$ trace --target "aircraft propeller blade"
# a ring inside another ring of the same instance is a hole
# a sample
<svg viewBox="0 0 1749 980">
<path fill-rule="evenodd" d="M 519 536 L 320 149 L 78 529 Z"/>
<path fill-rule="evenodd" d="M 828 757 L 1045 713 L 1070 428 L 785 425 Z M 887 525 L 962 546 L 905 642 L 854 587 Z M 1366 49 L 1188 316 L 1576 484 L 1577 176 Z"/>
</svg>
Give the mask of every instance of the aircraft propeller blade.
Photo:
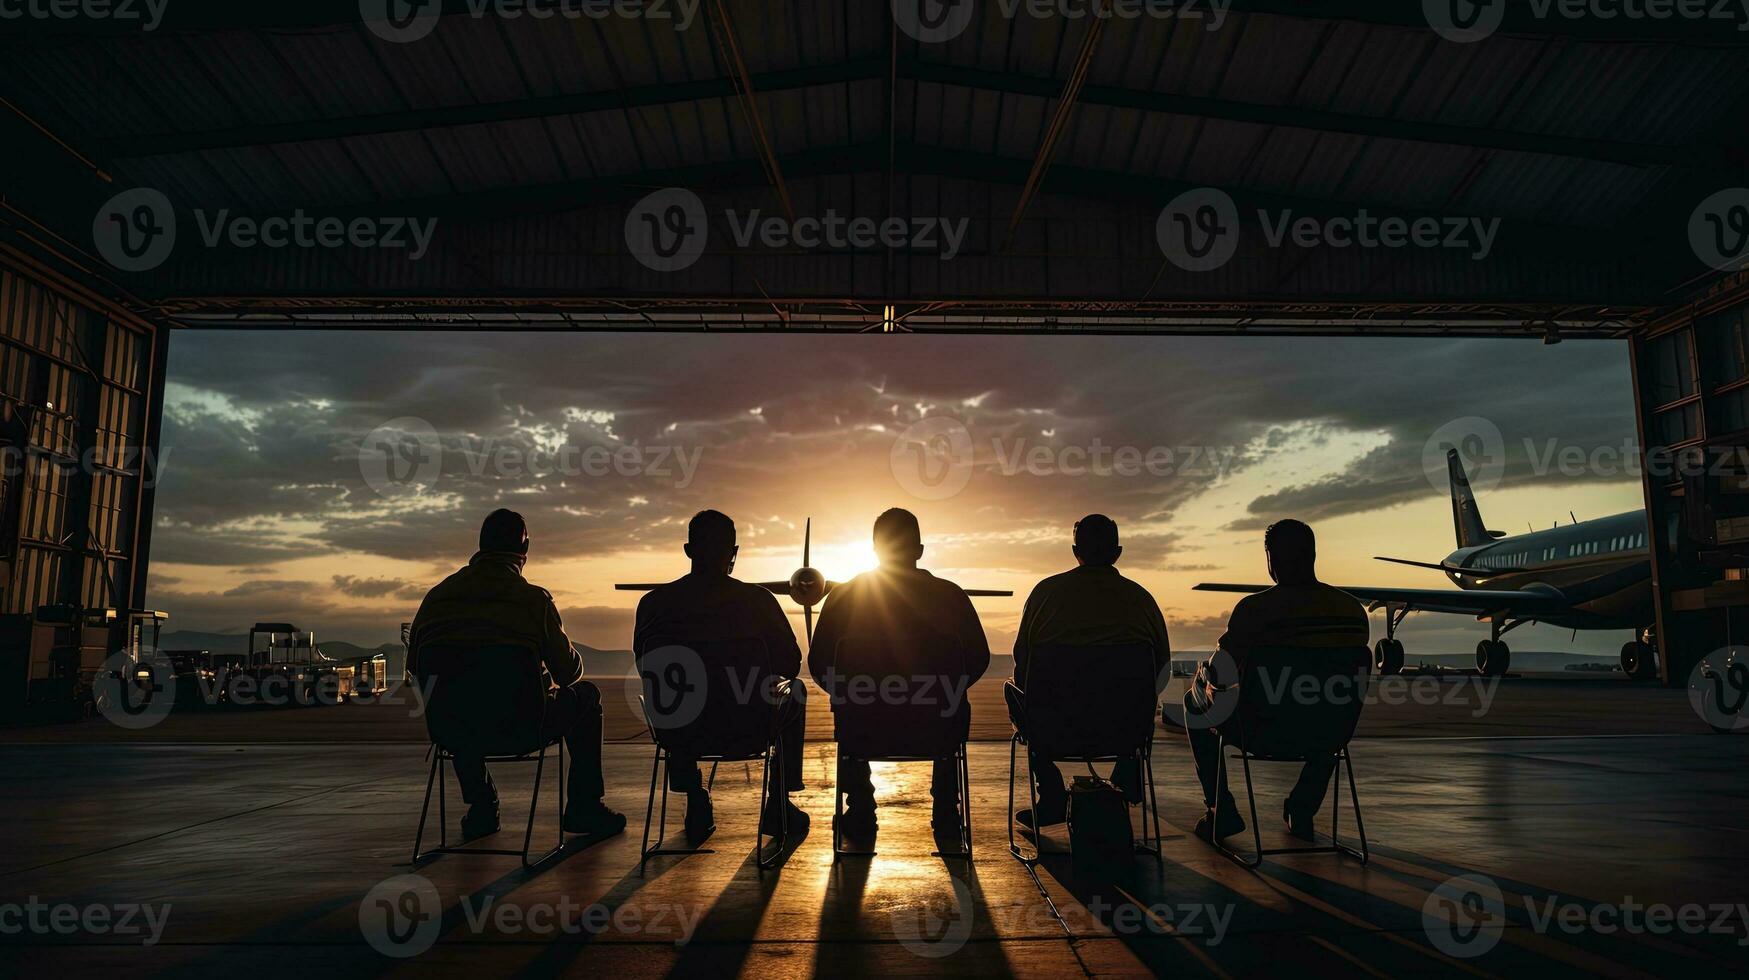
<svg viewBox="0 0 1749 980">
<path fill-rule="evenodd" d="M 810 558 L 811 528 L 811 517 L 806 520 L 804 539 L 804 549 L 802 567 L 811 567 Z"/>
<path fill-rule="evenodd" d="M 804 606 L 805 632 L 808 646 L 811 652 L 812 633 L 813 627 L 813 615 L 811 606 Z"/>
</svg>

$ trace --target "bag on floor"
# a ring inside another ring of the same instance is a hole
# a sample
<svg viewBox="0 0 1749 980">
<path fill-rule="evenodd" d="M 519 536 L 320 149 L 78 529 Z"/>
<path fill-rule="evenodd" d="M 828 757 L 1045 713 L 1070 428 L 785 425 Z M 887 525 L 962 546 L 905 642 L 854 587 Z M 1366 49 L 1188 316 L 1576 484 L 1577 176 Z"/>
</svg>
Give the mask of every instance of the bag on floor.
<svg viewBox="0 0 1749 980">
<path fill-rule="evenodd" d="M 1069 789 L 1067 818 L 1072 860 L 1078 866 L 1094 867 L 1123 865 L 1130 859 L 1133 844 L 1128 807 L 1119 789 L 1108 780 L 1090 775 L 1076 775 Z"/>
</svg>

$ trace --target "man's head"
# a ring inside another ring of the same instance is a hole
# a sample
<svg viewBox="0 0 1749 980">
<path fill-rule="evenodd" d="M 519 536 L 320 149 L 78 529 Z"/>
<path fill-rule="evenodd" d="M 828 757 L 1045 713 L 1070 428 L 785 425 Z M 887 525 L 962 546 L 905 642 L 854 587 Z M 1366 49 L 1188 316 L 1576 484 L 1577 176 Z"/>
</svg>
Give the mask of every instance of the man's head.
<svg viewBox="0 0 1749 980">
<path fill-rule="evenodd" d="M 685 552 L 696 566 L 719 571 L 726 575 L 732 570 L 738 550 L 735 526 L 730 518 L 717 510 L 705 510 L 696 514 L 689 523 Z"/>
<path fill-rule="evenodd" d="M 1264 541 L 1271 577 L 1276 582 L 1310 581 L 1315 579 L 1314 571 L 1316 552 L 1314 533 L 1309 526 L 1297 520 L 1285 519 L 1272 524 L 1267 528 Z"/>
<path fill-rule="evenodd" d="M 479 537 L 479 550 L 484 551 L 509 553 L 526 556 L 529 548 L 529 538 L 525 521 L 519 513 L 506 509 L 499 509 L 488 514 L 481 526 Z"/>
<path fill-rule="evenodd" d="M 1122 552 L 1119 542 L 1118 528 L 1113 520 L 1103 514 L 1090 514 L 1074 524 L 1074 537 L 1073 552 L 1080 564 L 1095 566 L 1110 566 L 1115 564 Z"/>
<path fill-rule="evenodd" d="M 914 565 L 923 554 L 919 524 L 914 514 L 901 508 L 891 508 L 878 516 L 873 526 L 873 545 L 875 553 L 882 564 Z"/>
</svg>

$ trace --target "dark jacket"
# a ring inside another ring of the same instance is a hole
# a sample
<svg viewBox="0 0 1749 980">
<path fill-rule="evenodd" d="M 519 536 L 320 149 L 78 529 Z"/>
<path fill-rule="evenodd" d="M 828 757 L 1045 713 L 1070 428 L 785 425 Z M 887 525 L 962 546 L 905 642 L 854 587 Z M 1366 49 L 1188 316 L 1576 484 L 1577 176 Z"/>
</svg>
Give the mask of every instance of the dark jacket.
<svg viewBox="0 0 1749 980">
<path fill-rule="evenodd" d="M 478 647 L 512 645 L 539 652 L 549 684 L 565 688 L 577 683 L 585 673 L 582 660 L 570 643 L 550 593 L 528 582 L 522 575 L 523 555 L 480 551 L 464 566 L 429 591 L 422 603 L 410 630 L 407 673 L 416 679 L 421 648 L 460 646 Z"/>
</svg>

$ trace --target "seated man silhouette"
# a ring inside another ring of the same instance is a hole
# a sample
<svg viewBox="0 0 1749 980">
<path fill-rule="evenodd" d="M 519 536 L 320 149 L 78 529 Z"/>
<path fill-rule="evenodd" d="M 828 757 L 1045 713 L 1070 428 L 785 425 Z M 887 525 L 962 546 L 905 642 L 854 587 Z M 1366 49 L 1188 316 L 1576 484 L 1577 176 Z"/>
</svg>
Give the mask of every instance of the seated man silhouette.
<svg viewBox="0 0 1749 980">
<path fill-rule="evenodd" d="M 805 711 L 802 685 L 795 680 L 801 669 L 801 653 L 792 627 L 772 592 L 730 577 L 738 551 L 735 525 L 725 514 L 707 509 L 692 517 L 684 550 L 692 562 L 689 574 L 646 593 L 637 609 L 633 650 L 640 663 L 644 654 L 669 646 L 691 647 L 712 641 L 756 639 L 764 642 L 772 670 L 790 682 L 791 695 L 782 708 L 782 792 L 774 792 L 761 819 L 761 831 L 775 836 L 782 831 L 786 808 L 789 833 L 806 833 L 809 816 L 788 801 L 788 794 L 801 790 Z M 714 828 L 713 806 L 695 761 L 674 755 L 668 759 L 669 789 L 687 794 L 685 827 L 688 838 L 696 844 L 706 839 Z"/>
<path fill-rule="evenodd" d="M 1145 644 L 1152 649 L 1156 698 L 1169 678 L 1170 650 L 1165 622 L 1156 601 L 1146 589 L 1119 573 L 1115 565 L 1122 552 L 1116 523 L 1104 515 L 1091 514 L 1074 524 L 1072 550 L 1078 567 L 1042 580 L 1027 598 L 1014 647 L 1014 677 L 1004 690 L 1013 724 L 1025 736 L 1024 697 L 1032 651 L 1048 646 L 1106 646 Z M 1035 828 L 1065 821 L 1067 793 L 1057 764 L 1035 751 L 1029 753 L 1038 796 L 1038 814 L 1023 808 L 1014 816 L 1022 825 Z M 1112 778 L 1131 803 L 1142 802 L 1141 774 L 1133 758 L 1116 763 Z M 1099 712 L 1101 704 L 1084 705 L 1086 712 Z"/>
<path fill-rule="evenodd" d="M 1241 678 L 1245 676 L 1247 655 L 1252 651 L 1275 648 L 1317 651 L 1367 647 L 1370 625 L 1364 606 L 1349 594 L 1319 581 L 1315 574 L 1316 542 L 1311 527 L 1290 518 L 1268 526 L 1263 543 L 1273 588 L 1240 598 L 1217 645 L 1231 656 Z M 1236 678 L 1209 676 L 1210 663 L 1204 662 L 1185 697 L 1186 728 L 1207 811 L 1196 826 L 1196 833 L 1205 839 L 1230 836 L 1247 828 L 1224 779 L 1217 788 L 1218 735 L 1195 721 L 1214 700 L 1209 683 L 1231 684 Z M 1336 762 L 1333 756 L 1308 760 L 1284 804 L 1284 820 L 1292 836 L 1313 840 L 1312 820 L 1323 803 Z"/>
<path fill-rule="evenodd" d="M 602 713 L 599 689 L 583 679 L 584 665 L 567 637 L 550 593 L 522 577 L 530 541 L 522 515 L 501 508 L 486 516 L 479 534 L 479 550 L 465 566 L 427 592 L 410 629 L 407 672 L 420 679 L 420 652 L 440 648 L 525 647 L 539 653 L 548 690 L 540 725 L 542 736 L 563 735 L 569 753 L 568 804 L 561 823 L 566 833 L 608 836 L 623 831 L 626 817 L 605 806 L 601 761 Z M 468 810 L 462 821 L 463 837 L 470 840 L 499 830 L 498 795 L 481 754 L 460 745 L 447 747 L 455 752 L 454 767 Z"/>
<path fill-rule="evenodd" d="M 912 676 L 938 678 L 933 695 L 951 703 L 944 690 L 958 691 L 960 696 L 988 670 L 990 653 L 984 631 L 968 596 L 956 585 L 916 566 L 924 551 L 916 516 L 896 507 L 881 514 L 874 523 L 873 544 L 880 566 L 833 588 L 825 599 L 809 653 L 808 670 L 824 690 L 832 693 L 854 667 L 838 670 L 836 662 L 838 643 L 847 638 L 916 654 L 916 662 L 907 665 Z M 839 784 L 848 799 L 841 830 L 859 840 L 873 835 L 877 826 L 869 764 L 864 760 L 839 759 Z M 955 833 L 959 825 L 958 765 L 951 760 L 936 761 L 932 781 L 932 827 L 937 834 Z M 947 662 L 931 662 L 931 655 L 946 651 L 954 658 Z M 944 702 L 942 710 L 949 711 L 962 706 Z"/>
</svg>

